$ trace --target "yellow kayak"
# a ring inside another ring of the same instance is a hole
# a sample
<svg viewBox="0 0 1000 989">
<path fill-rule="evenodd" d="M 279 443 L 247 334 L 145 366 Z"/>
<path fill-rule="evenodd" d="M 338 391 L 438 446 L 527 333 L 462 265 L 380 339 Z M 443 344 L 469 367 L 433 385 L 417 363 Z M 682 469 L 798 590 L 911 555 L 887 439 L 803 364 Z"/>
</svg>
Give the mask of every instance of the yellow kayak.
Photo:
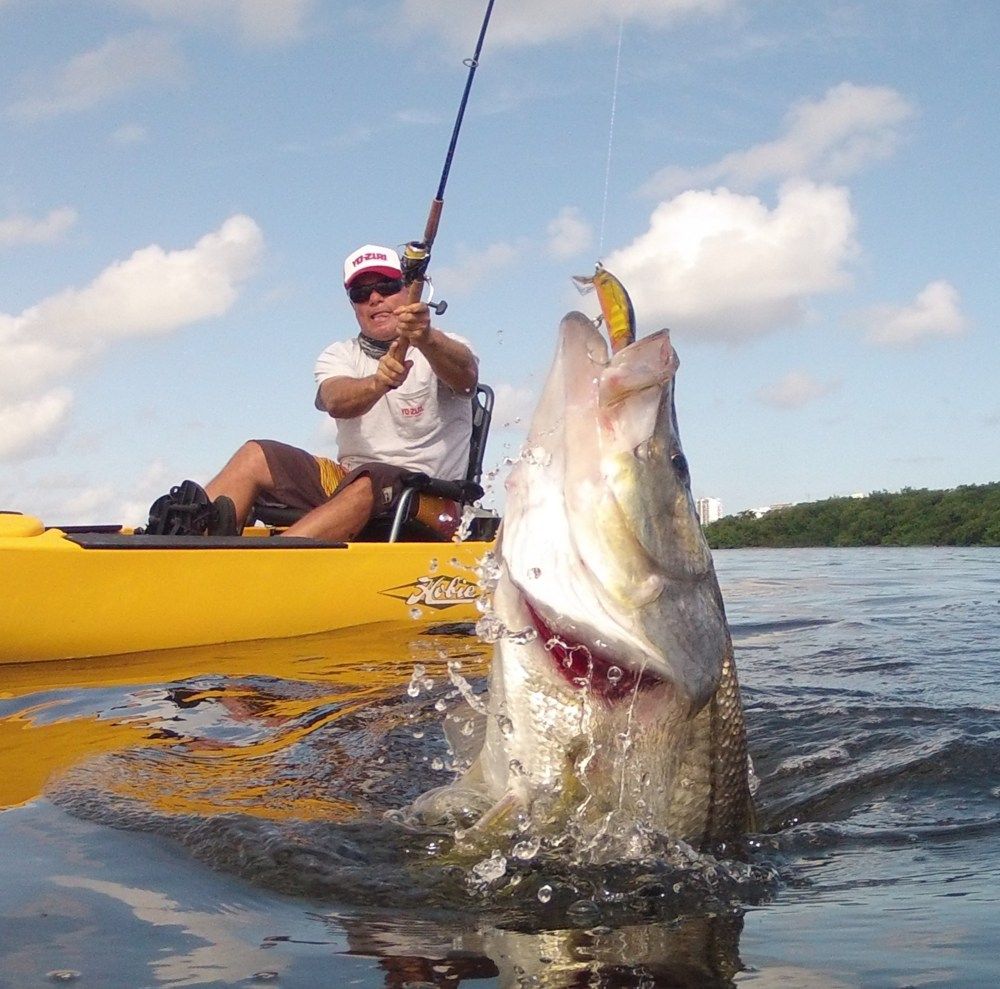
<svg viewBox="0 0 1000 989">
<path fill-rule="evenodd" d="M 274 536 L 271 529 L 256 527 L 230 537 L 141 536 L 117 527 L 47 529 L 37 517 L 0 513 L 0 664 L 101 656 L 260 639 L 280 639 L 391 621 L 408 627 L 416 633 L 434 625 L 476 620 L 479 592 L 477 566 L 493 543 L 329 543 L 317 540 Z"/>
</svg>

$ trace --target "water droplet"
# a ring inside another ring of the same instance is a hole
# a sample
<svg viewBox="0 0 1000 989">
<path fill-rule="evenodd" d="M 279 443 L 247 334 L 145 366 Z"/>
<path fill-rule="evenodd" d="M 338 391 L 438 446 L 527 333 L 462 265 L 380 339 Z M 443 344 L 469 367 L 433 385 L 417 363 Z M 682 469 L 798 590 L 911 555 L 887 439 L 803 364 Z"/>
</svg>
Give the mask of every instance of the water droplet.
<svg viewBox="0 0 1000 989">
<path fill-rule="evenodd" d="M 518 842 L 513 848 L 512 852 L 515 858 L 523 861 L 527 861 L 531 859 L 536 855 L 540 848 L 541 844 L 540 838 L 536 836 Z"/>
<path fill-rule="evenodd" d="M 443 712 L 447 710 L 447 702 L 443 699 L 439 699 L 434 706 L 435 710 L 439 712 Z"/>
<path fill-rule="evenodd" d="M 47 973 L 47 978 L 54 982 L 70 982 L 78 979 L 81 975 L 80 971 L 70 970 L 54 970 Z"/>
<path fill-rule="evenodd" d="M 537 890 L 537 897 L 540 902 L 547 903 L 551 900 L 553 893 L 552 887 L 548 884 L 544 884 Z"/>
<path fill-rule="evenodd" d="M 502 734 L 506 737 L 510 737 L 514 730 L 514 725 L 510 718 L 504 715 L 497 715 L 497 724 Z"/>
<path fill-rule="evenodd" d="M 511 759 L 508 764 L 508 767 L 511 774 L 517 776 L 521 776 L 525 775 L 525 770 L 523 765 L 518 759 Z"/>
<path fill-rule="evenodd" d="M 411 678 L 407 687 L 407 695 L 412 698 L 419 697 L 421 680 L 425 677 L 426 669 L 422 664 L 415 664 Z"/>
<path fill-rule="evenodd" d="M 578 925 L 591 925 L 600 917 L 600 909 L 594 901 L 585 899 L 581 899 L 569 905 L 566 911 L 568 918 Z"/>
<path fill-rule="evenodd" d="M 260 982 L 273 982 L 277 981 L 279 977 L 279 973 L 275 971 L 262 971 L 255 973 L 251 976 L 252 980 Z"/>
<path fill-rule="evenodd" d="M 537 579 L 542 575 L 542 571 L 539 567 L 533 567 L 528 570 L 528 576 L 533 579 Z"/>
<path fill-rule="evenodd" d="M 476 634 L 483 642 L 489 644 L 497 642 L 503 635 L 506 631 L 506 628 L 500 620 L 493 615 L 486 615 L 477 622 L 476 627 Z"/>
<path fill-rule="evenodd" d="M 477 863 L 472 869 L 473 876 L 481 882 L 489 883 L 499 879 L 507 872 L 507 859 L 498 850 L 494 850 L 490 858 Z"/>
<path fill-rule="evenodd" d="M 409 615 L 411 619 L 416 620 L 422 617 L 424 611 L 420 608 L 415 606 L 409 609 Z"/>
<path fill-rule="evenodd" d="M 613 665 L 608 668 L 606 675 L 608 682 L 614 685 L 615 684 L 619 683 L 624 675 L 623 671 L 618 667 Z"/>
<path fill-rule="evenodd" d="M 425 733 L 423 730 L 415 730 L 412 734 L 413 739 L 421 739 L 424 737 Z"/>
<path fill-rule="evenodd" d="M 428 564 L 428 571 L 431 573 L 435 573 L 439 566 L 439 562 L 436 558 L 432 558 Z"/>
<path fill-rule="evenodd" d="M 551 454 L 543 446 L 536 446 L 525 451 L 523 455 L 524 461 L 531 465 L 546 467 L 550 465 L 552 460 Z"/>
<path fill-rule="evenodd" d="M 509 632 L 506 637 L 513 643 L 519 645 L 526 644 L 538 638 L 538 633 L 534 628 L 528 627 L 516 632 Z"/>
<path fill-rule="evenodd" d="M 445 765 L 443 761 L 440 757 L 435 757 L 431 763 L 431 767 L 436 771 L 440 771 L 444 769 Z"/>
</svg>

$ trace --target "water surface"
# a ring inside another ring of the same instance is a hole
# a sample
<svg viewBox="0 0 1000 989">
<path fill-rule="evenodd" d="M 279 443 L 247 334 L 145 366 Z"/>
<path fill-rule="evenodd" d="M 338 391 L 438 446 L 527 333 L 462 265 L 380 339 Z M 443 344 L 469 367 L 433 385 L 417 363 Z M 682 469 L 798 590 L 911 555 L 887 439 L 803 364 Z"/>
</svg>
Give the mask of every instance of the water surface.
<svg viewBox="0 0 1000 989">
<path fill-rule="evenodd" d="M 756 774 L 760 820 L 749 864 L 700 863 L 697 884 L 657 863 L 600 872 L 568 869 L 541 854 L 493 871 L 487 856 L 476 874 L 450 858 L 447 840 L 401 828 L 384 814 L 452 775 L 441 723 L 464 709 L 457 683 L 481 692 L 486 650 L 466 636 L 364 632 L 88 662 L 6 667 L 0 691 L 0 957 L 0 986 L 337 986 L 989 986 L 998 984 L 1000 788 L 1000 551 L 948 549 L 718 551 L 715 556 L 734 636 Z"/>
</svg>

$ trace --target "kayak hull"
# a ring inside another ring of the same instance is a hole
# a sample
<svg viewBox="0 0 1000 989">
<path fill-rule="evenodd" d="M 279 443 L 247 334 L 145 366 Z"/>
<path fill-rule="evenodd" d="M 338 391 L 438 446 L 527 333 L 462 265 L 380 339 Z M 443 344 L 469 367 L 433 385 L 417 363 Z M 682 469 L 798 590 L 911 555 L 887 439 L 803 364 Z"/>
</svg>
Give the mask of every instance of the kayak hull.
<svg viewBox="0 0 1000 989">
<path fill-rule="evenodd" d="M 292 637 L 381 622 L 444 623 L 476 620 L 479 591 L 475 566 L 491 548 L 491 543 L 333 543 L 269 535 L 266 529 L 247 530 L 244 536 L 205 538 L 138 536 L 125 532 L 71 531 L 48 529 L 31 516 L 0 515 L 0 601 L 5 614 L 0 631 L 0 664 L 112 655 L 229 642 Z"/>
</svg>

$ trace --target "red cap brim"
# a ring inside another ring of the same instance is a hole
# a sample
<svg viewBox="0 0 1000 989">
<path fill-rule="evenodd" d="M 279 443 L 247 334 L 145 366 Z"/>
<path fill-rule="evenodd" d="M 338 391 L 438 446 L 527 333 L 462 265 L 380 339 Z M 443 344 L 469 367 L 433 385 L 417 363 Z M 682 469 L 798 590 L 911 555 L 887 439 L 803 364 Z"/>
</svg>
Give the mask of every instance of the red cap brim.
<svg viewBox="0 0 1000 989">
<path fill-rule="evenodd" d="M 401 278 L 401 272 L 398 268 L 394 268 L 390 266 L 371 265 L 362 268 L 352 273 L 351 278 L 345 282 L 345 288 L 349 286 L 357 277 L 363 274 L 374 272 L 389 278 L 396 279 Z"/>
</svg>

